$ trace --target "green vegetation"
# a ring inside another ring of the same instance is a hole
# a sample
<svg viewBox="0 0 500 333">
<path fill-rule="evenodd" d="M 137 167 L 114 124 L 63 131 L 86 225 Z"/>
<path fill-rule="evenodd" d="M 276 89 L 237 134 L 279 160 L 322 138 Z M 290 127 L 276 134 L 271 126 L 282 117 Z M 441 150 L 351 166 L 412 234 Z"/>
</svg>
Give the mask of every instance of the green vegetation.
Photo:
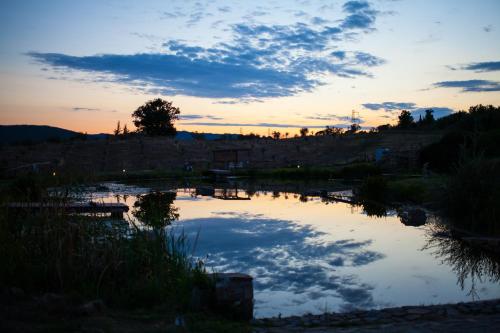
<svg viewBox="0 0 500 333">
<path fill-rule="evenodd" d="M 37 174 L 29 174 L 15 178 L 11 180 L 4 180 L 0 188 L 0 199 L 3 203 L 7 200 L 22 201 L 43 201 L 49 199 L 49 189 L 54 188 L 59 188 L 57 200 L 66 200 L 70 192 L 78 192 L 82 185 L 91 183 L 95 178 L 89 174 L 73 174 L 71 175 L 62 173 L 55 176 L 51 175 Z"/>
<path fill-rule="evenodd" d="M 376 165 L 369 163 L 356 163 L 345 166 L 327 167 L 297 167 L 264 169 L 237 169 L 233 170 L 233 176 L 246 177 L 253 179 L 302 180 L 318 180 L 341 179 L 353 180 L 354 179 L 362 179 L 368 176 L 381 174 L 381 169 Z M 169 170 L 160 170 L 126 171 L 110 173 L 102 173 L 94 177 L 94 181 L 110 180 L 119 181 L 132 181 L 156 179 L 199 179 L 212 176 L 208 170 L 197 171 Z"/>
<path fill-rule="evenodd" d="M 403 175 L 393 178 L 378 176 L 371 176 L 364 179 L 357 192 L 358 196 L 362 199 L 376 201 L 380 203 L 391 204 L 396 205 L 400 203 L 407 203 L 431 205 L 435 205 L 440 199 L 440 195 L 445 185 L 447 178 L 442 176 L 424 177 L 406 177 Z"/>
<path fill-rule="evenodd" d="M 276 179 L 299 180 L 316 180 L 321 179 L 325 180 L 334 179 L 346 179 L 350 180 L 355 179 L 361 179 L 368 176 L 377 175 L 381 173 L 380 167 L 370 163 L 358 163 L 346 166 L 330 167 L 299 167 L 264 169 L 257 169 L 239 170 L 235 171 L 235 175 L 258 179 Z"/>
<path fill-rule="evenodd" d="M 178 118 L 180 112 L 179 108 L 173 106 L 172 102 L 169 102 L 159 98 L 149 101 L 135 110 L 132 115 L 134 124 L 136 127 L 138 132 L 142 132 L 154 136 L 161 135 L 172 136 L 176 134 L 176 128 L 174 127 L 174 123 Z"/>
<path fill-rule="evenodd" d="M 221 318 L 209 312 L 214 285 L 213 279 L 206 273 L 203 263 L 191 256 L 196 240 L 189 241 L 186 235 L 167 231 L 166 226 L 178 218 L 177 208 L 173 205 L 175 193 L 152 193 L 141 197 L 132 212 L 142 224 L 131 224 L 122 220 L 104 221 L 97 216 L 85 216 L 69 215 L 57 209 L 37 214 L 10 210 L 3 204 L 10 201 L 35 201 L 65 203 L 74 193 L 74 187 L 61 188 L 56 194 L 47 186 L 55 184 L 53 179 L 33 176 L 19 179 L 3 186 L 0 221 L 0 287 L 19 288 L 29 295 L 40 295 L 51 293 L 67 296 L 75 305 L 93 299 L 102 299 L 110 308 L 110 316 L 96 326 L 108 325 L 119 328 L 120 324 L 113 316 L 127 313 L 128 321 L 145 328 L 168 319 L 168 327 L 173 327 L 173 320 L 178 313 L 184 314 L 187 327 L 190 331 L 203 332 L 218 332 L 247 331 L 248 325 Z M 131 319 L 130 315 L 141 309 L 151 309 L 152 313 L 161 313 L 161 320 L 153 318 Z M 71 320 L 57 325 L 51 317 L 44 325 L 42 317 L 40 326 L 51 330 L 71 326 Z M 193 302 L 193 289 L 207 296 L 206 303 Z M 34 314 L 34 320 L 42 314 Z"/>
<path fill-rule="evenodd" d="M 432 200 L 431 187 L 433 185 L 433 182 L 423 178 L 409 178 L 405 179 L 398 179 L 388 182 L 388 191 L 390 194 L 391 201 L 403 202 L 420 203 L 424 203 L 428 202 Z"/>
<path fill-rule="evenodd" d="M 446 188 L 446 194 L 444 202 L 444 207 L 448 216 L 458 225 L 468 230 L 490 235 L 500 235 L 500 159 L 486 159 L 483 157 L 472 157 L 472 158 L 462 161 L 457 168 L 456 172 L 451 176 Z"/>
<path fill-rule="evenodd" d="M 398 127 L 401 128 L 406 129 L 410 128 L 414 125 L 414 121 L 413 117 L 409 111 L 405 110 L 403 110 L 399 116 L 398 119 Z"/>
<path fill-rule="evenodd" d="M 500 148 L 497 143 L 500 142 L 500 107 L 478 105 L 470 108 L 468 112 L 459 112 L 435 121 L 435 128 L 447 131 L 440 141 L 426 147 L 421 151 L 420 158 L 422 164 L 427 163 L 432 170 L 442 173 L 449 173 L 454 171 L 458 164 L 461 157 L 461 152 L 463 149 L 480 153 L 486 158 L 496 158 L 500 157 Z"/>
<path fill-rule="evenodd" d="M 445 189 L 442 204 L 445 212 L 452 222 L 465 229 L 490 235 L 500 233 L 498 222 L 500 218 L 500 168 L 500 148 L 498 144 L 500 140 L 500 107 L 478 105 L 470 108 L 468 112 L 461 112 L 439 119 L 434 123 L 437 128 L 446 130 L 447 132 L 440 141 L 426 147 L 421 151 L 420 158 L 422 164 L 426 164 L 432 170 L 436 172 L 449 175 L 450 179 Z"/>
<path fill-rule="evenodd" d="M 152 170 L 130 171 L 124 170 L 126 171 L 116 172 L 102 173 L 94 177 L 96 181 L 110 180 L 117 181 L 137 181 L 141 180 L 162 179 L 174 179 L 197 178 L 202 177 L 204 173 L 201 171 L 186 171 L 179 169 L 175 170 L 169 169 L 165 169 L 163 170 Z"/>
<path fill-rule="evenodd" d="M 114 223 L 104 223 L 93 217 L 71 216 L 56 213 L 28 216 L 4 212 L 0 218 L 1 285 L 17 287 L 31 293 L 51 292 L 76 295 L 85 299 L 101 298 L 111 305 L 141 307 L 167 304 L 177 308 L 187 309 L 193 287 L 210 288 L 210 282 L 205 273 L 202 263 L 193 261 L 189 255 L 189 245 L 185 235 L 174 236 L 148 227 L 130 229 L 123 221 Z"/>
</svg>

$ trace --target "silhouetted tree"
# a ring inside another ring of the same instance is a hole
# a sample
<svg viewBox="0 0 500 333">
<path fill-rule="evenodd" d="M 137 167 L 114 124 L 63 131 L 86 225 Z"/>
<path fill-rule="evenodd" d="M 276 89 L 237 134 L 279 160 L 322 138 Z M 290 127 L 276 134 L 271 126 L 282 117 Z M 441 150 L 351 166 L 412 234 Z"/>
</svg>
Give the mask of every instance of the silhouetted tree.
<svg viewBox="0 0 500 333">
<path fill-rule="evenodd" d="M 196 131 L 191 133 L 193 138 L 196 140 L 203 140 L 205 139 L 205 135 L 202 133 L 200 133 Z"/>
<path fill-rule="evenodd" d="M 381 131 L 385 131 L 390 129 L 393 127 L 389 124 L 383 124 L 385 125 L 381 125 L 377 126 L 377 130 L 380 132 Z"/>
<path fill-rule="evenodd" d="M 158 98 L 146 103 L 138 108 L 132 115 L 134 124 L 140 132 L 143 132 L 149 135 L 175 135 L 176 131 L 174 124 L 175 120 L 178 120 L 178 116 L 180 112 L 179 108 L 173 106 L 172 103 Z"/>
<path fill-rule="evenodd" d="M 351 125 L 349 131 L 351 133 L 355 133 L 361 129 L 361 126 L 359 124 L 355 123 L 354 123 L 352 124 Z"/>
<path fill-rule="evenodd" d="M 425 111 L 425 116 L 422 121 L 423 121 L 424 124 L 432 124 L 434 121 L 435 120 L 433 115 L 434 111 L 431 109 L 429 109 Z"/>
<path fill-rule="evenodd" d="M 277 140 L 280 139 L 281 135 L 282 134 L 278 131 L 273 131 L 272 133 L 272 137 Z"/>
<path fill-rule="evenodd" d="M 307 136 L 307 135 L 309 131 L 310 130 L 306 127 L 304 127 L 300 129 L 300 133 L 301 137 L 303 137 Z"/>
<path fill-rule="evenodd" d="M 320 131 L 316 132 L 315 136 L 337 136 L 342 134 L 343 130 L 344 129 L 339 128 L 326 126 L 325 129 Z"/>
<path fill-rule="evenodd" d="M 329 126 L 326 126 L 324 130 L 316 132 L 315 136 L 324 136 L 331 135 L 332 133 L 332 131 Z"/>
<path fill-rule="evenodd" d="M 410 112 L 406 110 L 402 110 L 401 113 L 398 118 L 398 127 L 403 128 L 408 128 L 412 127 L 414 123 L 414 119 Z"/>
<path fill-rule="evenodd" d="M 123 136 L 125 136 L 129 135 L 130 132 L 129 131 L 126 124 L 125 124 L 122 131 Z"/>
<path fill-rule="evenodd" d="M 115 128 L 114 133 L 115 136 L 119 136 L 121 132 L 121 130 L 120 121 L 117 122 L 117 127 Z"/>
</svg>

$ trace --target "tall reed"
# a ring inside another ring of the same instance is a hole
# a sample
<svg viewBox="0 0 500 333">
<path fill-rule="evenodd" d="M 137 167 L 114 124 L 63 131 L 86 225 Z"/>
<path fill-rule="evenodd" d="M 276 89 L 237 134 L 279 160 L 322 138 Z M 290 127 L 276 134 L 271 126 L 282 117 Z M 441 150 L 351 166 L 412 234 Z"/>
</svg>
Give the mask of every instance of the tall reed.
<svg viewBox="0 0 500 333">
<path fill-rule="evenodd" d="M 123 306 L 140 307 L 166 304 L 176 308 L 185 308 L 189 306 L 190 294 L 194 287 L 211 288 L 211 281 L 206 273 L 202 262 L 196 260 L 192 255 L 191 246 L 185 234 L 169 232 L 165 227 L 155 230 L 151 227 L 130 227 L 126 221 L 105 221 L 97 216 L 82 216 L 66 214 L 62 209 L 34 214 L 28 212 L 10 211 L 3 204 L 0 213 L 0 282 L 1 286 L 18 287 L 32 293 L 52 292 L 70 294 L 83 298 L 102 298 L 110 304 Z M 50 199 L 65 201 L 66 197 Z"/>
</svg>

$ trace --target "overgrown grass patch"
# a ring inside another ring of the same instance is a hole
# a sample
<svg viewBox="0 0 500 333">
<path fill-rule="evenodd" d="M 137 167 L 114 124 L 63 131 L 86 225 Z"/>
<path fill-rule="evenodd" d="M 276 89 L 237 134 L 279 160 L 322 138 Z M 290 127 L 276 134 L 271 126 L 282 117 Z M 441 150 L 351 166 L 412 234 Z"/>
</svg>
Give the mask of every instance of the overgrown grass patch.
<svg viewBox="0 0 500 333">
<path fill-rule="evenodd" d="M 473 231 L 491 235 L 500 235 L 500 159 L 485 159 L 481 157 L 476 157 L 462 161 L 459 165 L 455 173 L 451 176 L 446 188 L 444 199 L 444 206 L 447 214 L 453 222 L 462 227 Z"/>
<path fill-rule="evenodd" d="M 176 208 L 172 205 L 174 198 L 159 201 L 153 196 L 151 200 L 159 205 L 146 205 L 134 208 L 141 217 L 149 218 L 162 216 L 161 223 L 154 221 L 142 221 L 141 225 L 130 224 L 123 220 L 104 220 L 98 216 L 66 214 L 63 209 L 52 208 L 36 212 L 9 209 L 6 203 L 14 201 L 51 203 L 51 207 L 60 207 L 73 198 L 73 184 L 51 192 L 47 187 L 58 184 L 52 179 L 31 176 L 13 181 L 2 191 L 0 209 L 0 286 L 19 287 L 30 294 L 57 293 L 76 296 L 82 299 L 99 298 L 114 306 L 137 307 L 147 307 L 165 304 L 181 309 L 189 308 L 190 296 L 193 289 L 211 289 L 213 282 L 206 273 L 202 262 L 192 256 L 192 245 L 185 234 L 169 232 L 167 226 L 177 217 Z"/>
<path fill-rule="evenodd" d="M 432 204 L 439 201 L 447 178 L 443 176 L 421 177 L 406 177 L 402 176 L 393 178 L 385 176 L 371 176 L 364 179 L 359 187 L 357 192 L 360 197 L 381 203 L 390 203 L 394 204 L 401 203 L 426 204 Z"/>
<path fill-rule="evenodd" d="M 16 219 L 3 213 L 0 222 L 0 250 L 2 254 L 0 261 L 0 280 L 3 285 L 21 288 L 30 293 L 39 293 L 52 292 L 66 294 L 75 294 L 85 299 L 101 298 L 111 305 L 131 307 L 146 307 L 162 304 L 170 304 L 176 307 L 185 308 L 189 306 L 190 294 L 195 285 L 201 288 L 210 288 L 210 281 L 205 273 L 203 265 L 190 257 L 187 241 L 185 235 L 169 236 L 165 232 L 155 233 L 148 229 L 131 229 L 126 226 L 114 225 L 89 217 L 67 216 L 35 216 Z"/>
<path fill-rule="evenodd" d="M 299 166 L 283 168 L 259 169 L 235 170 L 235 175 L 258 179 L 275 179 L 298 180 L 318 180 L 341 179 L 362 179 L 369 176 L 372 176 L 381 174 L 381 170 L 377 165 L 370 163 L 358 163 L 350 165 L 342 166 L 319 167 Z"/>
</svg>

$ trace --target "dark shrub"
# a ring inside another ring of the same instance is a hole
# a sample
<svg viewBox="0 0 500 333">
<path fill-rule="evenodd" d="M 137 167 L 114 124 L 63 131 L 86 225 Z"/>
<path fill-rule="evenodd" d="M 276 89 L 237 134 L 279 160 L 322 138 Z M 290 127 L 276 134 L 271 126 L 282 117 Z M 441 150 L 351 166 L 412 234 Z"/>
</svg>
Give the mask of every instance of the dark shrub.
<svg viewBox="0 0 500 333">
<path fill-rule="evenodd" d="M 419 160 L 422 165 L 428 163 L 431 170 L 442 173 L 450 172 L 456 165 L 459 159 L 460 147 L 467 144 L 471 141 L 467 134 L 463 132 L 452 132 L 447 134 L 438 142 L 430 145 L 422 149 L 420 152 Z"/>
<path fill-rule="evenodd" d="M 380 176 L 371 176 L 366 178 L 365 178 L 362 184 L 359 189 L 359 196 L 369 199 L 373 199 L 379 201 L 384 201 L 387 196 L 388 185 L 386 179 Z"/>
<path fill-rule="evenodd" d="M 347 166 L 341 169 L 339 173 L 338 172 L 338 177 L 346 179 L 361 179 L 372 176 L 376 176 L 381 174 L 381 170 L 379 166 L 372 164 L 364 163 L 362 164 L 358 164 Z"/>
<path fill-rule="evenodd" d="M 497 130 L 493 130 L 481 133 L 478 140 L 478 149 L 483 152 L 485 157 L 500 157 L 500 129 L 495 129 Z"/>
<path fill-rule="evenodd" d="M 447 187 L 445 201 L 445 206 L 447 213 L 455 223 L 469 230 L 492 234 L 500 234 L 500 160 L 486 160 L 482 158 L 474 158 L 460 164 L 456 172 L 451 178 Z"/>
<path fill-rule="evenodd" d="M 405 202 L 421 203 L 425 201 L 427 192 L 426 186 L 421 179 L 407 179 L 403 180 L 399 180 L 393 181 L 388 184 L 388 189 L 390 194 L 390 198 L 392 201 Z"/>
</svg>

